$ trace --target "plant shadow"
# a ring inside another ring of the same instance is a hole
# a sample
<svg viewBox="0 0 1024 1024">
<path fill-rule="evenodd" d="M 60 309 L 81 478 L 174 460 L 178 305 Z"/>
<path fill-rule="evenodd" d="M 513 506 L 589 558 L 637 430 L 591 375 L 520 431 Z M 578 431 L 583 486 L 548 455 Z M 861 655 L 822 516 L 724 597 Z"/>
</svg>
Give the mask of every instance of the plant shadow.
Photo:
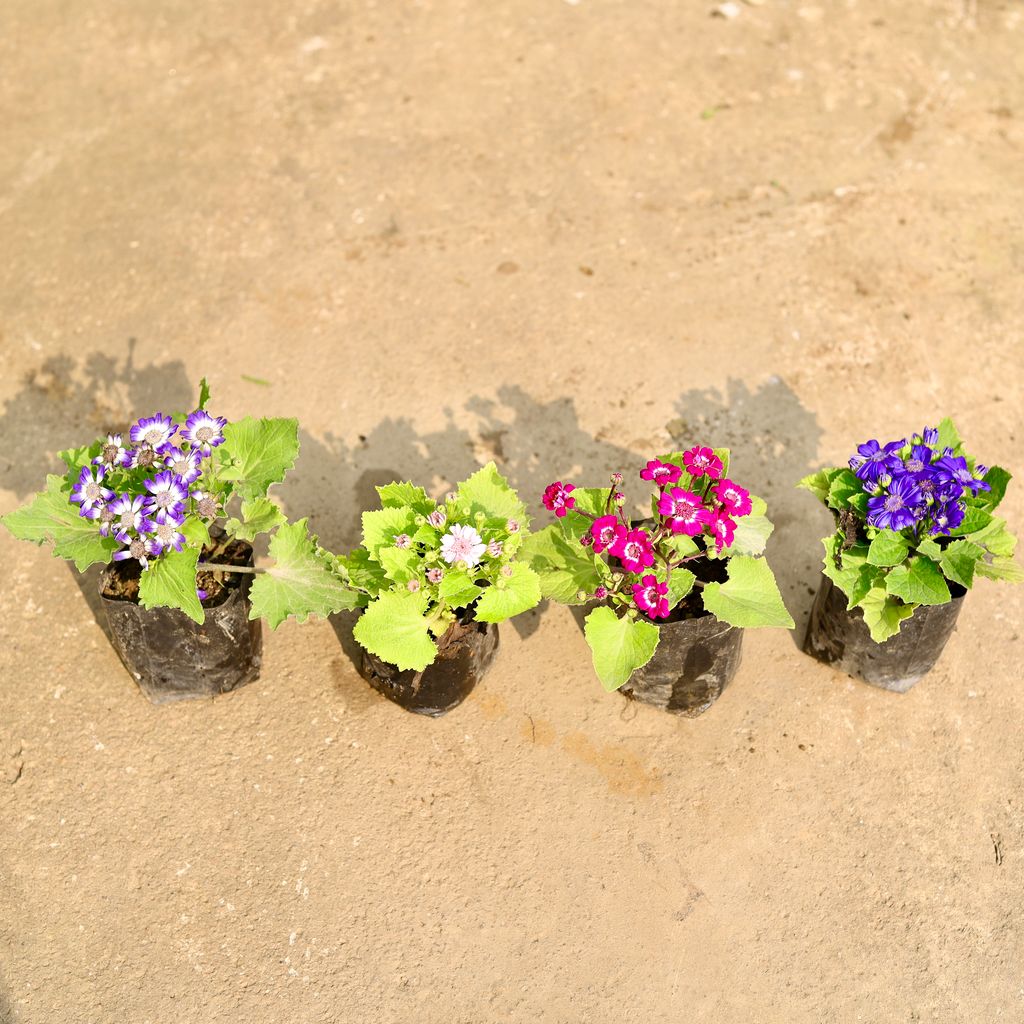
<svg viewBox="0 0 1024 1024">
<path fill-rule="evenodd" d="M 675 403 L 678 416 L 666 426 L 677 450 L 699 444 L 731 448 L 730 477 L 765 500 L 775 529 L 768 542 L 766 553 L 796 627 L 790 634 L 798 647 L 801 643 L 820 576 L 821 550 L 817 540 L 830 529 L 827 513 L 820 508 L 821 525 L 812 517 L 815 504 L 795 484 L 814 467 L 822 432 L 816 415 L 805 407 L 785 381 L 774 375 L 752 390 L 745 382 L 731 378 L 723 394 L 715 389 L 695 389 L 680 396 Z"/>
</svg>

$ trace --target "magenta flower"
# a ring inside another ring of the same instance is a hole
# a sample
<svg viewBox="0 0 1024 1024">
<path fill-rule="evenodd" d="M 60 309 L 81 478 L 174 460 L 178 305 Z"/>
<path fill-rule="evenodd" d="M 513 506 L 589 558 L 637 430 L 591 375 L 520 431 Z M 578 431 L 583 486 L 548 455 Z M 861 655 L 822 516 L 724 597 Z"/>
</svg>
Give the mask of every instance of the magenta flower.
<svg viewBox="0 0 1024 1024">
<path fill-rule="evenodd" d="M 629 572 L 639 572 L 653 565 L 655 558 L 650 536 L 645 530 L 640 529 L 629 530 L 621 544 L 617 556 L 625 569 Z"/>
<path fill-rule="evenodd" d="M 597 600 L 603 600 L 607 598 L 609 593 L 608 589 L 603 586 L 598 586 L 594 593 L 594 598 Z"/>
<path fill-rule="evenodd" d="M 706 475 L 713 479 L 719 479 L 723 469 L 723 464 L 710 447 L 696 446 L 683 454 L 684 465 L 691 476 L 698 477 Z"/>
<path fill-rule="evenodd" d="M 658 510 L 661 515 L 666 517 L 671 533 L 692 536 L 700 534 L 713 515 L 704 506 L 700 497 L 696 494 L 678 487 L 673 488 L 663 491 L 658 500 Z"/>
<path fill-rule="evenodd" d="M 626 539 L 627 529 L 613 514 L 597 518 L 592 525 L 591 530 L 594 551 L 599 554 L 606 550 L 613 556 L 618 556 Z"/>
<path fill-rule="evenodd" d="M 545 508 L 555 513 L 556 517 L 561 518 L 565 516 L 567 512 L 575 506 L 575 499 L 570 496 L 576 485 L 569 483 L 563 485 L 560 481 L 552 484 L 546 488 L 542 497 L 542 502 Z"/>
<path fill-rule="evenodd" d="M 735 521 L 729 517 L 726 511 L 720 511 L 712 517 L 709 525 L 711 532 L 715 539 L 716 552 L 720 554 L 723 549 L 732 546 L 736 527 Z"/>
<path fill-rule="evenodd" d="M 640 475 L 641 479 L 653 482 L 662 487 L 678 482 L 682 474 L 682 470 L 677 466 L 662 462 L 657 459 L 649 460 L 645 469 L 641 470 Z"/>
<path fill-rule="evenodd" d="M 660 583 L 653 574 L 643 576 L 640 583 L 633 584 L 632 589 L 635 603 L 637 608 L 652 618 L 665 618 L 669 617 L 668 583 Z"/>
<path fill-rule="evenodd" d="M 722 479 L 715 486 L 714 493 L 730 515 L 740 517 L 750 514 L 752 507 L 750 495 L 748 491 L 728 479 Z"/>
</svg>

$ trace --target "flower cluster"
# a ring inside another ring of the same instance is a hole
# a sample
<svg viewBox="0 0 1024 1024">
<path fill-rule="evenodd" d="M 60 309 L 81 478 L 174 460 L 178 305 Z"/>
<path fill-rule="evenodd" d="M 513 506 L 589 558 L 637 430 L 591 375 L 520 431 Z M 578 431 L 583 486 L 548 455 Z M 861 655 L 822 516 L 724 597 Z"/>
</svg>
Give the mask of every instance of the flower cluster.
<svg viewBox="0 0 1024 1024">
<path fill-rule="evenodd" d="M 560 519 L 573 512 L 592 521 L 579 540 L 582 545 L 612 560 L 618 571 L 612 588 L 601 586 L 592 596 L 599 600 L 610 598 L 624 604 L 629 603 L 651 618 L 666 618 L 670 615 L 669 574 L 686 562 L 706 555 L 713 548 L 716 555 L 733 545 L 738 519 L 752 513 L 750 492 L 724 476 L 723 460 L 709 447 L 696 446 L 677 457 L 650 460 L 639 476 L 657 487 L 653 508 L 657 516 L 652 527 L 630 522 L 624 511 L 626 497 L 618 489 L 623 477 L 615 473 L 602 510 L 590 511 L 580 506 L 573 483 L 556 482 L 547 487 L 542 498 L 543 505 Z M 680 544 L 680 538 L 691 538 L 692 544 Z"/>
<path fill-rule="evenodd" d="M 190 414 L 182 426 L 161 413 L 140 419 L 129 431 L 129 443 L 125 446 L 122 434 L 108 434 L 95 457 L 80 469 L 78 480 L 68 499 L 79 508 L 79 515 L 94 522 L 102 536 L 113 536 L 123 547 L 113 553 L 113 560 L 135 559 L 143 566 L 171 550 L 181 551 L 186 541 L 182 529 L 189 512 L 211 521 L 221 512 L 217 496 L 199 486 L 212 449 L 223 443 L 227 421 L 200 409 Z"/>
<path fill-rule="evenodd" d="M 874 527 L 899 531 L 913 529 L 916 537 L 924 532 L 934 535 L 947 535 L 964 521 L 966 507 L 964 499 L 990 487 L 982 478 L 987 474 L 987 466 L 977 464 L 972 468 L 964 456 L 955 454 L 952 447 L 938 448 L 939 432 L 934 428 L 925 428 L 919 435 L 881 445 L 874 439 L 861 444 L 849 464 L 869 497 L 867 504 L 867 523 Z"/>
</svg>

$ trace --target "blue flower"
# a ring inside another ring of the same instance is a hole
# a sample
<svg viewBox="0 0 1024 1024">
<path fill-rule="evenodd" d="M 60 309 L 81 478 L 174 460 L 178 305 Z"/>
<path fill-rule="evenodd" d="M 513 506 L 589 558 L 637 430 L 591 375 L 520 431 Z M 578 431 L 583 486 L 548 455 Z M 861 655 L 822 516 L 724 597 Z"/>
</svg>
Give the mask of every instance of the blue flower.
<svg viewBox="0 0 1024 1024">
<path fill-rule="evenodd" d="M 849 459 L 849 464 L 859 479 L 872 484 L 878 483 L 883 474 L 892 474 L 902 468 L 902 462 L 897 454 L 906 444 L 905 440 L 891 442 L 882 447 L 877 440 L 872 439 L 858 447 L 858 454 Z"/>
<path fill-rule="evenodd" d="M 181 435 L 191 443 L 194 448 L 206 454 L 210 453 L 211 448 L 222 444 L 225 440 L 223 431 L 227 424 L 227 419 L 220 417 L 213 417 L 204 410 L 197 410 L 188 416 Z"/>
<path fill-rule="evenodd" d="M 960 502 L 953 500 L 941 504 L 932 515 L 931 533 L 947 535 L 964 521 L 965 513 L 965 506 Z"/>
<path fill-rule="evenodd" d="M 867 520 L 870 525 L 880 528 L 898 531 L 914 526 L 923 511 L 924 496 L 910 474 L 904 474 L 893 477 L 888 488 L 888 492 L 869 499 Z"/>
<path fill-rule="evenodd" d="M 912 440 L 914 444 L 923 444 L 934 448 L 938 441 L 939 437 L 939 433 L 937 428 L 929 427 L 925 427 L 922 431 L 920 435 L 914 435 Z"/>
<path fill-rule="evenodd" d="M 972 495 L 976 494 L 980 490 L 989 491 L 991 486 L 974 474 L 986 475 L 987 469 L 984 465 L 978 465 L 972 474 L 965 457 L 946 454 L 934 464 L 937 477 L 940 483 L 954 482 L 959 483 L 962 487 L 971 491 Z"/>
</svg>

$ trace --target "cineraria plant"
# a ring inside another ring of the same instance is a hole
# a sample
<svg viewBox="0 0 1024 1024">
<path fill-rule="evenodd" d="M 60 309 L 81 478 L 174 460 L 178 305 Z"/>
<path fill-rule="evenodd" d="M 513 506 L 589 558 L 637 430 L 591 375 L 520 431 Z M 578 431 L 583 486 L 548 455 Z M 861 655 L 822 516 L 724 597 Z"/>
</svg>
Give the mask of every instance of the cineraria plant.
<svg viewBox="0 0 1024 1024">
<path fill-rule="evenodd" d="M 253 618 L 266 616 L 273 627 L 290 614 L 303 618 L 310 612 L 326 613 L 351 604 L 346 591 L 337 584 L 329 559 L 307 532 L 305 519 L 291 525 L 266 492 L 293 466 L 299 448 L 296 419 L 242 419 L 231 423 L 206 411 L 210 390 L 203 379 L 197 409 L 188 415 L 168 416 L 160 412 L 137 421 L 126 434 L 111 433 L 89 445 L 59 453 L 68 471 L 48 476 L 46 489 L 1 520 L 14 536 L 39 544 L 51 542 L 55 556 L 73 561 L 80 572 L 95 563 L 136 561 L 141 568 L 138 596 L 142 607 L 177 607 L 198 623 L 204 622 L 204 592 L 197 589 L 197 571 L 260 573 L 250 592 Z M 251 542 L 259 534 L 271 532 L 270 551 L 276 562 L 268 571 L 202 562 L 202 551 L 210 546 L 212 527 L 220 527 L 228 537 Z"/>
<path fill-rule="evenodd" d="M 439 652 L 436 639 L 442 637 L 457 619 L 471 614 L 478 622 L 497 623 L 534 607 L 541 598 L 537 574 L 516 558 L 529 524 L 525 506 L 491 462 L 463 482 L 441 502 L 434 502 L 421 487 L 402 481 L 377 488 L 383 508 L 362 514 L 363 545 L 337 561 L 338 571 L 364 611 L 354 629 L 355 639 L 369 652 L 403 670 L 422 670 L 432 663 Z"/>
<path fill-rule="evenodd" d="M 935 428 L 925 428 L 919 435 L 881 445 L 876 439 L 860 445 L 848 466 L 824 469 L 803 479 L 798 486 L 813 492 L 833 513 L 838 529 L 825 540 L 824 574 L 848 597 L 848 609 L 860 608 L 874 640 L 881 643 L 896 633 L 918 606 L 943 604 L 951 600 L 950 582 L 970 590 L 977 575 L 1018 582 L 1024 579 L 1024 569 L 1012 559 L 1016 542 L 1003 519 L 992 514 L 1004 496 L 1011 474 L 999 467 L 988 468 L 965 453 L 955 425 L 947 417 Z"/>
<path fill-rule="evenodd" d="M 659 640 L 658 622 L 708 613 L 736 627 L 776 626 L 793 627 L 770 568 L 761 556 L 773 526 L 766 517 L 766 504 L 729 478 L 729 450 L 699 447 L 651 460 L 638 475 L 654 487 L 651 519 L 632 523 L 625 511 L 627 497 L 620 489 L 622 474 L 612 474 L 610 488 L 577 488 L 572 483 L 553 482 L 543 494 L 543 504 L 559 520 L 528 539 L 523 553 L 540 577 L 542 596 L 567 604 L 600 603 L 586 617 L 585 635 L 592 652 L 595 670 L 606 690 L 618 689 L 655 654 Z M 728 573 L 726 582 L 703 580 L 692 569 L 702 569 L 719 559 Z M 698 587 L 703 612 L 691 601 L 685 610 L 680 604 Z"/>
</svg>

